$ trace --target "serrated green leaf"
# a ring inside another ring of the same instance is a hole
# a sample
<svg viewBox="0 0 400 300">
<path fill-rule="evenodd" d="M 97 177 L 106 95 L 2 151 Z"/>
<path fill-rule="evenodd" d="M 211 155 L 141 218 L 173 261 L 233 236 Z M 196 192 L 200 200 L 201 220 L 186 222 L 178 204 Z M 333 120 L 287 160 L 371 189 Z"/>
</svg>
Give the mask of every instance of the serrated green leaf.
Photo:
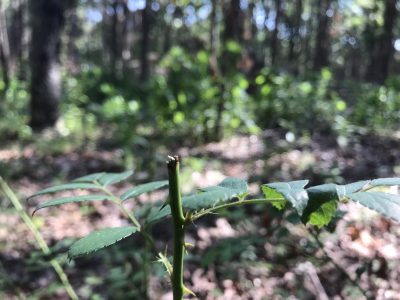
<svg viewBox="0 0 400 300">
<path fill-rule="evenodd" d="M 196 210 L 208 208 L 221 204 L 233 198 L 233 197 L 237 197 L 247 192 L 247 183 L 241 179 L 233 178 L 227 178 L 216 186 L 213 186 L 202 189 L 202 191 L 198 193 L 183 197 L 182 200 L 182 204 L 183 208 L 191 210 Z"/>
<path fill-rule="evenodd" d="M 345 196 L 348 194 L 354 193 L 359 191 L 368 186 L 368 184 L 372 181 L 368 180 L 363 180 L 365 181 L 360 181 L 344 185 L 345 189 Z"/>
<path fill-rule="evenodd" d="M 114 244 L 119 241 L 129 236 L 139 230 L 133 226 L 125 226 L 127 227 L 108 228 L 101 230 L 93 232 L 87 236 L 75 242 L 71 247 L 68 252 L 68 257 L 71 259 L 78 256 L 90 253 Z"/>
<path fill-rule="evenodd" d="M 341 196 L 346 194 L 345 191 L 345 187 L 330 183 L 311 187 L 306 190 L 309 199 L 307 205 L 302 214 L 301 219 L 303 223 L 309 223 L 316 226 L 321 227 L 327 225 L 332 219 L 336 215 L 337 203 Z"/>
<path fill-rule="evenodd" d="M 142 194 L 154 191 L 155 190 L 159 189 L 168 185 L 168 180 L 163 180 L 165 181 L 157 181 L 139 185 L 131 189 L 130 189 L 121 195 L 121 200 L 126 200 L 131 198 L 136 197 Z"/>
<path fill-rule="evenodd" d="M 111 197 L 107 195 L 101 195 L 95 194 L 97 195 L 88 195 L 74 196 L 58 198 L 42 203 L 38 205 L 33 213 L 33 214 L 37 211 L 43 208 L 54 206 L 62 205 L 63 204 L 79 202 L 94 201 L 109 200 L 112 198 Z"/>
<path fill-rule="evenodd" d="M 307 222 L 318 227 L 319 228 L 329 224 L 334 217 L 335 217 L 337 209 L 337 201 L 331 200 L 333 201 L 325 201 L 320 204 L 317 210 L 310 214 Z"/>
<path fill-rule="evenodd" d="M 72 181 L 76 182 L 91 182 L 98 181 L 102 176 L 106 174 L 105 172 L 101 172 L 99 173 L 95 173 L 87 175 L 77 178 Z"/>
<path fill-rule="evenodd" d="M 285 201 L 272 201 L 270 202 L 272 206 L 273 206 L 279 210 L 282 210 L 286 205 L 287 201 L 283 198 L 282 194 L 278 193 L 276 190 L 271 188 L 266 185 L 261 185 L 262 191 L 266 199 L 270 199 L 281 198 Z"/>
<path fill-rule="evenodd" d="M 300 216 L 302 215 L 304 210 L 307 205 L 308 197 L 307 193 L 304 188 L 308 184 L 309 180 L 298 180 L 300 181 L 282 182 L 277 182 L 264 185 L 268 187 L 277 192 L 292 204 L 292 205 Z"/>
<path fill-rule="evenodd" d="M 363 205 L 381 214 L 398 222 L 400 222 L 400 196 L 381 192 L 359 192 L 348 195 L 348 198 L 358 202 Z"/>
<path fill-rule="evenodd" d="M 133 171 L 125 171 L 127 172 L 117 173 L 106 173 L 98 179 L 98 182 L 104 186 L 117 183 L 122 181 L 126 179 L 132 175 L 133 173 Z"/>
<path fill-rule="evenodd" d="M 246 182 L 244 180 L 237 178 L 231 177 L 227 177 L 220 183 L 216 186 L 212 186 L 201 189 L 203 191 L 211 191 L 218 190 L 222 188 L 231 190 L 235 190 L 242 193 L 246 192 L 248 187 Z"/>
<path fill-rule="evenodd" d="M 98 186 L 92 183 L 84 183 L 79 182 L 75 183 L 69 183 L 60 185 L 52 186 L 53 187 L 46 188 L 30 196 L 28 199 L 41 195 L 42 195 L 59 192 L 68 190 L 83 189 L 96 189 L 99 187 Z"/>
<path fill-rule="evenodd" d="M 169 205 L 163 207 L 162 206 L 158 206 L 152 207 L 149 213 L 146 218 L 146 222 L 149 224 L 152 224 L 157 222 L 161 220 L 166 217 L 171 215 L 171 210 Z"/>
<path fill-rule="evenodd" d="M 104 172 L 91 174 L 75 179 L 74 182 L 91 182 L 89 183 L 97 182 L 104 186 L 117 183 L 126 179 L 132 175 L 134 171 L 125 171 L 127 172 L 117 173 L 106 173 Z"/>
<path fill-rule="evenodd" d="M 397 178 L 393 177 L 391 178 L 381 178 L 372 180 L 370 184 L 372 186 L 389 186 L 400 185 L 400 178 Z"/>
</svg>

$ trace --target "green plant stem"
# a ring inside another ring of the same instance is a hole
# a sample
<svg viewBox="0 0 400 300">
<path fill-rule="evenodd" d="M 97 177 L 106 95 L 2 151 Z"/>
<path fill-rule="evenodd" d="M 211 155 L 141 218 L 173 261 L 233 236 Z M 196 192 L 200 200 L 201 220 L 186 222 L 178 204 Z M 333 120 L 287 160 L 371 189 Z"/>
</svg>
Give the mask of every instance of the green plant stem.
<svg viewBox="0 0 400 300">
<path fill-rule="evenodd" d="M 36 241 L 42 251 L 46 255 L 50 255 L 51 251 L 40 233 L 36 227 L 32 220 L 23 208 L 18 198 L 1 176 L 0 179 L 0 186 L 4 193 L 9 199 L 13 205 L 19 215 L 24 222 L 33 234 Z M 57 260 L 53 258 L 49 261 L 51 265 L 59 277 L 67 293 L 72 300 L 77 300 L 79 299 L 61 266 Z"/>
<path fill-rule="evenodd" d="M 167 162 L 169 182 L 169 189 L 170 205 L 174 228 L 174 242 L 173 265 L 173 271 L 171 276 L 173 293 L 173 300 L 179 300 L 183 299 L 184 292 L 183 275 L 184 240 L 184 228 L 185 220 L 182 209 L 180 189 L 179 174 L 179 157 L 176 156 Z"/>
<path fill-rule="evenodd" d="M 96 181 L 93 183 L 97 184 L 102 191 L 111 197 L 112 200 L 111 201 L 116 204 L 124 215 L 129 218 L 134 225 L 138 228 L 138 232 L 139 231 L 141 230 L 141 226 L 140 224 L 133 214 L 132 214 L 124 207 L 123 202 L 120 198 L 117 197 L 108 190 L 98 182 Z"/>
<path fill-rule="evenodd" d="M 241 200 L 223 204 L 201 211 L 191 216 L 190 221 L 194 221 L 205 215 L 209 214 L 221 209 L 239 206 L 251 204 L 261 204 L 280 201 L 287 201 L 283 198 L 270 198 L 268 199 L 259 199 Z"/>
</svg>

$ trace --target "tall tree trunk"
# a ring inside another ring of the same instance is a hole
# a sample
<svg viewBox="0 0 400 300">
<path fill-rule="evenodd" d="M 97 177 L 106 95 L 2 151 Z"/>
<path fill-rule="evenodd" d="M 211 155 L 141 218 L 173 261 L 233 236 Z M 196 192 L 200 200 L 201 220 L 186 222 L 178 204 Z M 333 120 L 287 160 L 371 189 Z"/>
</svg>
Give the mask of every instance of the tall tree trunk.
<svg viewBox="0 0 400 300">
<path fill-rule="evenodd" d="M 123 15 L 122 42 L 122 58 L 124 62 L 123 65 L 124 72 L 127 72 L 129 69 L 129 64 L 132 58 L 132 46 L 134 39 L 134 22 L 133 15 L 130 11 L 128 7 L 128 2 L 129 1 L 125 0 L 122 5 L 123 5 Z"/>
<path fill-rule="evenodd" d="M 275 0 L 275 12 L 276 12 L 274 29 L 272 33 L 271 42 L 271 65 L 274 65 L 276 62 L 278 47 L 278 41 L 279 25 L 282 13 L 281 0 Z"/>
<path fill-rule="evenodd" d="M 290 31 L 289 48 L 288 59 L 294 74 L 298 74 L 298 69 L 299 63 L 298 59 L 301 45 L 300 40 L 300 34 L 301 18 L 303 7 L 302 0 L 296 0 L 295 6 L 295 10 L 293 18 L 292 25 Z"/>
<path fill-rule="evenodd" d="M 388 75 L 389 71 L 389 64 L 393 54 L 393 30 L 395 23 L 397 15 L 396 0 L 386 0 L 384 16 L 384 29 L 382 37 L 379 44 L 379 52 L 380 70 L 379 74 L 380 74 L 379 82 L 383 83 L 386 79 Z"/>
<path fill-rule="evenodd" d="M 151 0 L 145 0 L 145 6 L 143 10 L 142 11 L 142 32 L 141 41 L 140 58 L 141 66 L 140 75 L 140 79 L 144 82 L 148 80 L 149 76 L 149 62 L 148 58 L 149 48 L 150 37 L 149 36 L 150 32 L 151 12 Z"/>
<path fill-rule="evenodd" d="M 10 69 L 9 70 L 10 64 L 10 54 L 9 41 L 7 31 L 7 27 L 5 15 L 0 0 L 0 65 L 2 70 L 3 80 L 5 85 L 5 89 L 6 91 L 9 85 Z"/>
<path fill-rule="evenodd" d="M 219 28 L 217 20 L 217 0 L 211 0 L 212 10 L 211 8 L 210 19 L 209 44 L 210 60 L 210 67 L 211 75 L 218 77 L 220 76 L 220 72 L 218 64 L 218 38 Z"/>
<path fill-rule="evenodd" d="M 8 32 L 13 33 L 9 35 L 10 53 L 10 70 L 12 74 L 16 74 L 21 64 L 23 56 L 23 39 L 26 26 L 25 25 L 24 16 L 26 9 L 26 4 L 25 0 L 14 0 L 12 3 L 12 9 L 11 13 L 10 28 Z"/>
<path fill-rule="evenodd" d="M 329 25 L 330 21 L 327 13 L 331 5 L 332 0 L 318 0 L 318 18 L 317 31 L 315 43 L 314 55 L 313 64 L 313 68 L 317 71 L 324 67 L 329 65 Z"/>
<path fill-rule="evenodd" d="M 229 0 L 224 6 L 224 23 L 225 27 L 223 36 L 225 41 L 229 40 L 233 40 L 239 42 L 243 41 L 244 22 L 244 18 L 243 13 L 240 7 L 240 0 Z"/>
<path fill-rule="evenodd" d="M 63 27 L 66 1 L 60 0 L 29 0 L 30 8 L 32 31 L 30 54 L 31 81 L 30 85 L 31 99 L 30 111 L 31 117 L 30 123 L 33 129 L 40 130 L 54 125 L 59 115 L 60 85 L 61 81 L 59 56 L 60 50 L 60 35 Z"/>
<path fill-rule="evenodd" d="M 76 10 L 70 10 L 67 15 L 68 23 L 68 27 L 67 34 L 68 38 L 67 45 L 67 54 L 68 60 L 67 64 L 68 70 L 71 74 L 78 74 L 80 70 L 79 54 L 79 50 L 77 46 L 77 39 L 81 36 L 82 32 L 80 25 L 80 21 Z"/>
<path fill-rule="evenodd" d="M 118 59 L 119 58 L 118 47 L 118 0 L 113 0 L 112 5 L 112 9 L 113 13 L 111 18 L 110 47 L 110 69 L 113 76 L 115 76 L 116 75 Z"/>
</svg>

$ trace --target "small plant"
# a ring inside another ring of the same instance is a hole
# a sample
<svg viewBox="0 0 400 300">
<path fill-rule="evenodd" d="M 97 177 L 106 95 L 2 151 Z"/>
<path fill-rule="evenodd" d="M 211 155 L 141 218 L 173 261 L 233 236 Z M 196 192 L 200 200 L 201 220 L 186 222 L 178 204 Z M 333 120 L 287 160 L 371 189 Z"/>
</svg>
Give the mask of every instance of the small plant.
<svg viewBox="0 0 400 300">
<path fill-rule="evenodd" d="M 183 284 L 184 257 L 187 246 L 184 239 L 185 229 L 198 219 L 221 209 L 251 204 L 264 204 L 269 203 L 278 209 L 282 209 L 289 205 L 293 207 L 304 224 L 311 224 L 320 228 L 328 224 L 335 217 L 338 205 L 342 202 L 355 201 L 395 221 L 400 221 L 400 196 L 382 192 L 382 187 L 400 185 L 400 178 L 383 178 L 372 180 L 366 180 L 344 185 L 326 184 L 306 188 L 308 180 L 263 184 L 261 187 L 264 197 L 255 199 L 246 199 L 248 192 L 248 187 L 245 181 L 235 178 L 227 178 L 217 185 L 200 189 L 198 193 L 182 197 L 180 191 L 179 168 L 180 160 L 178 156 L 173 156 L 167 161 L 168 173 L 168 181 L 157 181 L 135 186 L 119 196 L 112 194 L 106 187 L 124 180 L 131 176 L 133 172 L 113 173 L 98 173 L 81 177 L 69 183 L 48 188 L 34 194 L 30 198 L 67 190 L 85 189 L 96 190 L 96 194 L 58 198 L 39 204 L 35 210 L 67 203 L 106 200 L 114 203 L 131 222 L 131 226 L 112 228 L 106 228 L 92 233 L 74 243 L 68 251 L 68 255 L 70 259 L 93 252 L 113 244 L 136 233 L 142 233 L 147 241 L 153 243 L 148 229 L 150 225 L 172 215 L 174 236 L 173 263 L 169 261 L 166 254 L 159 253 L 158 260 L 163 263 L 171 278 L 174 300 L 183 299 L 185 294 L 194 294 Z M 132 213 L 125 208 L 124 202 L 148 192 L 169 186 L 169 196 L 164 204 L 155 206 Z"/>
</svg>

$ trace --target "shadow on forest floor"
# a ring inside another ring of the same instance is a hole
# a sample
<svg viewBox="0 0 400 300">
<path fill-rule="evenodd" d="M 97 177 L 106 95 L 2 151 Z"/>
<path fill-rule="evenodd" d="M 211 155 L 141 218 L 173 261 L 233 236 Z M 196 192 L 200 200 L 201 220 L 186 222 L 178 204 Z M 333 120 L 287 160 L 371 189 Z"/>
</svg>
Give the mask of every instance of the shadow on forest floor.
<svg viewBox="0 0 400 300">
<path fill-rule="evenodd" d="M 400 298 L 398 278 L 400 273 L 397 263 L 399 256 L 396 251 L 400 244 L 400 227 L 364 209 L 359 209 L 355 204 L 343 207 L 345 217 L 331 226 L 333 234 L 326 231 L 319 233 L 325 245 L 325 254 L 307 231 L 290 215 L 278 213 L 274 210 L 256 207 L 230 211 L 228 223 L 226 213 L 208 217 L 191 228 L 187 239 L 195 245 L 188 262 L 187 283 L 201 299 L 280 299 L 285 299 L 291 295 L 304 299 L 311 299 L 321 292 L 319 282 L 329 298 L 337 296 L 347 299 L 360 297 L 358 290 L 346 278 L 341 270 L 333 265 L 331 259 L 339 263 L 359 284 L 363 289 L 380 299 Z M 182 175 L 187 185 L 186 192 L 194 188 L 215 184 L 225 176 L 234 176 L 249 180 L 251 193 L 259 193 L 257 186 L 261 183 L 308 178 L 314 184 L 329 182 L 342 183 L 377 177 L 400 176 L 400 139 L 362 136 L 341 142 L 340 147 L 335 138 L 327 136 L 304 138 L 289 142 L 277 131 L 266 131 L 260 136 L 236 136 L 219 142 L 191 148 L 178 148 L 177 153 L 184 157 Z M 32 145 L 20 150 L 0 149 L 1 168 L 5 170 L 11 184 L 21 197 L 27 196 L 51 184 L 53 178 L 64 180 L 99 171 L 118 172 L 123 168 L 120 150 L 76 152 L 72 151 L 56 154 L 39 154 Z M 3 271 L 7 273 L 0 281 L 10 297 L 17 292 L 32 293 L 56 281 L 53 273 L 45 265 L 45 260 L 24 237 L 30 234 L 6 202 L 0 198 L 4 209 L 0 216 L 0 255 Z M 105 298 L 122 299 L 128 295 L 134 299 L 139 296 L 129 294 L 135 271 L 141 268 L 138 259 L 128 253 L 131 246 L 141 247 L 141 240 L 124 244 L 65 266 L 84 300 L 87 294 L 98 294 Z M 62 253 L 68 244 L 59 241 L 83 236 L 97 228 L 125 225 L 118 211 L 106 203 L 94 203 L 89 209 L 71 203 L 56 210 L 43 210 L 34 219 L 47 241 L 58 248 L 56 253 Z M 153 299 L 168 299 L 166 279 L 158 267 L 153 266 L 155 274 L 150 281 L 149 295 Z M 167 242 L 171 234 L 163 225 L 154 227 L 154 233 Z M 165 198 L 165 192 L 158 192 L 151 196 L 140 196 L 140 203 Z M 141 170 L 134 175 L 134 182 L 138 182 L 151 175 Z M 42 298 L 59 299 L 64 294 L 57 292 L 50 292 Z M 164 167 L 161 163 L 155 179 L 166 178 Z M 126 266 L 126 261 L 132 262 L 133 270 Z M 115 189 L 125 189 L 129 185 L 123 184 Z M 137 204 L 131 202 L 129 209 L 133 209 Z M 160 252 L 166 248 L 160 243 Z"/>
</svg>

